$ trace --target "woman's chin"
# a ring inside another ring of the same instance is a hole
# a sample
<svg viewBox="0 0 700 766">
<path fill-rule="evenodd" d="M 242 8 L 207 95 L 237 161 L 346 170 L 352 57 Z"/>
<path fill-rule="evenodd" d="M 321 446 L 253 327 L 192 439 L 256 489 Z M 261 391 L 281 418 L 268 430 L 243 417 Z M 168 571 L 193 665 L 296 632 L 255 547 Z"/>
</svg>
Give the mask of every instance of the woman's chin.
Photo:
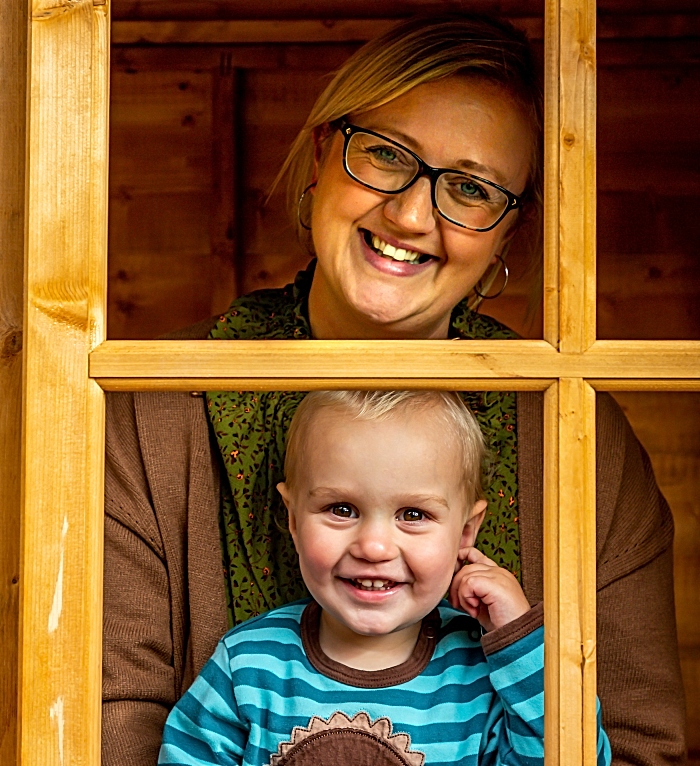
<svg viewBox="0 0 700 766">
<path fill-rule="evenodd" d="M 408 296 L 402 295 L 392 295 L 378 296 L 374 293 L 357 296 L 355 300 L 351 301 L 356 313 L 360 315 L 368 325 L 376 327 L 379 332 L 391 335 L 397 332 L 408 331 L 421 325 L 421 312 L 418 306 L 413 306 Z M 377 299 L 381 297 L 385 298 L 382 302 Z"/>
</svg>

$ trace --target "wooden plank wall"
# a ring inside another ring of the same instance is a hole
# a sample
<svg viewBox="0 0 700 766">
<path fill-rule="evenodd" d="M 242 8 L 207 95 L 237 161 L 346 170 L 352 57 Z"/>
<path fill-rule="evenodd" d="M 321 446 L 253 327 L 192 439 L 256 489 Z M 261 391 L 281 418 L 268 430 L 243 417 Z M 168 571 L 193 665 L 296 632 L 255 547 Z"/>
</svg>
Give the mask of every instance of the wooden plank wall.
<svg viewBox="0 0 700 766">
<path fill-rule="evenodd" d="M 109 338 L 151 338 L 225 309 L 231 295 L 287 283 L 309 258 L 295 240 L 281 194 L 264 206 L 267 190 L 296 132 L 328 74 L 355 49 L 354 43 L 341 44 L 244 46 L 224 45 L 117 46 L 113 49 L 110 232 Z M 599 24 L 605 35 L 598 45 L 598 337 L 627 339 L 700 339 L 700 154 L 700 22 L 696 0 L 605 0 L 599 3 Z M 688 727 L 691 755 L 700 763 L 700 509 L 697 498 L 700 453 L 700 394 L 637 393 L 616 394 L 651 456 L 660 483 L 672 507 L 676 521 L 676 598 L 683 669 L 688 693 Z M 484 306 L 487 311 L 529 337 L 541 337 L 541 311 L 538 304 L 539 277 L 522 242 L 510 253 L 511 279 L 505 296 Z M 251 17 L 249 3 L 232 0 L 199 0 L 195 10 L 189 0 L 115 0 L 115 19 L 230 19 Z M 407 10 L 456 6 L 461 3 L 419 0 L 402 4 L 337 0 L 323 8 L 328 17 L 377 17 L 404 15 Z M 312 2 L 268 2 L 255 11 L 260 18 L 313 17 Z M 541 13 L 540 2 L 481 0 L 479 8 L 522 16 Z"/>
</svg>

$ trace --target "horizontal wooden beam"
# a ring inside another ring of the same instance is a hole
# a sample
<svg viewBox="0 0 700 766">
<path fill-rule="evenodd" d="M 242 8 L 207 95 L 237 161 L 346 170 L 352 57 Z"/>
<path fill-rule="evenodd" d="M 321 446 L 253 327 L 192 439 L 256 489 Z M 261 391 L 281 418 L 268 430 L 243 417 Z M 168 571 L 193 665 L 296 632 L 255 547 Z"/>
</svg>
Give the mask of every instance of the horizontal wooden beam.
<svg viewBox="0 0 700 766">
<path fill-rule="evenodd" d="M 232 68 L 266 70 L 318 71 L 318 61 L 323 60 L 331 69 L 339 67 L 357 48 L 358 42 L 317 43 L 312 46 L 300 44 L 272 45 L 262 43 L 254 45 L 125 45 L 113 47 L 111 65 L 113 70 L 129 71 L 145 69 L 188 72 L 194 69 L 218 69 L 223 54 Z M 663 67 L 692 65 L 700 59 L 700 37 L 677 39 L 598 40 L 597 57 L 598 70 L 622 67 Z M 682 186 L 681 194 L 689 194 L 694 179 Z M 678 174 L 675 167 L 673 177 L 666 183 L 678 184 Z M 685 175 L 691 175 L 688 168 Z"/>
<path fill-rule="evenodd" d="M 319 2 L 312 0 L 267 0 L 253 4 L 248 0 L 112 0 L 113 18 L 124 19 L 243 19 L 305 19 L 321 13 L 328 18 L 345 18 L 349 17 L 369 19 L 373 18 L 394 17 L 421 12 L 425 13 L 458 10 L 463 6 L 463 0 L 404 0 L 400 3 L 390 0 L 325 0 Z M 497 14 L 504 13 L 504 0 L 469 0 L 474 12 Z M 536 14 L 541 7 L 541 0 L 519 0 L 518 7 L 521 15 Z M 510 1 L 506 0 L 506 5 L 512 5 Z"/>
<path fill-rule="evenodd" d="M 700 380 L 700 341 L 597 341 L 586 353 L 560 353 L 542 340 L 484 341 L 106 341 L 90 354 L 90 375 L 106 390 L 199 390 L 217 388 L 295 389 L 302 390 L 337 385 L 381 387 L 409 386 L 422 388 L 426 381 L 444 381 L 445 386 L 472 384 L 483 388 L 487 380 L 492 388 L 543 389 L 550 380 L 565 377 L 610 380 Z"/>
<path fill-rule="evenodd" d="M 312 19 L 182 20 L 128 20 L 114 21 L 112 27 L 112 43 L 122 45 L 145 44 L 266 44 L 363 42 L 380 34 L 397 22 L 396 18 L 372 19 Z M 682 38 L 700 37 L 700 13 L 681 13 L 677 14 L 643 14 L 602 16 L 599 21 L 598 39 Z M 543 17 L 539 16 L 523 16 L 510 19 L 513 24 L 527 33 L 531 40 L 542 40 L 544 33 Z"/>
<path fill-rule="evenodd" d="M 389 17 L 395 18 L 421 12 L 426 13 L 465 9 L 464 0 L 403 0 L 399 4 L 393 0 L 325 0 L 321 3 L 313 0 L 268 0 L 254 4 L 247 0 L 112 0 L 112 18 L 133 20 L 250 19 L 304 19 L 322 13 L 324 18 L 348 18 L 367 19 Z M 663 15 L 697 10 L 697 0 L 629 0 L 601 0 L 597 4 L 599 15 L 627 15 L 637 13 L 643 3 L 645 13 Z M 468 7 L 472 12 L 509 17 L 542 15 L 543 0 L 470 0 Z"/>
<path fill-rule="evenodd" d="M 300 378 L 203 378 L 97 378 L 97 383 L 106 391 L 181 391 L 195 394 L 206 391 L 259 391 L 360 390 L 419 390 L 428 389 L 453 391 L 457 390 L 470 391 L 544 391 L 557 379 L 507 378 L 396 378 L 388 377 L 374 378 L 312 377 Z"/>
<path fill-rule="evenodd" d="M 331 20 L 325 21 L 318 19 L 294 20 L 148 21 L 114 21 L 112 27 L 112 44 L 226 44 L 301 43 L 364 41 L 380 34 L 394 24 L 396 20 L 379 19 L 367 20 Z"/>
</svg>

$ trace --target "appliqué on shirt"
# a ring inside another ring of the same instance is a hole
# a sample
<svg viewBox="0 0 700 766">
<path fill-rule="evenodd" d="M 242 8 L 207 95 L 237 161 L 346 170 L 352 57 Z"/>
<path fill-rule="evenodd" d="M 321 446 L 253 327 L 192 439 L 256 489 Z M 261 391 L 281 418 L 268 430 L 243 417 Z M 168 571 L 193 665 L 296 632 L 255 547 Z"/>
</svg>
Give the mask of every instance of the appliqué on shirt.
<svg viewBox="0 0 700 766">
<path fill-rule="evenodd" d="M 296 552 L 287 527 L 286 512 L 275 486 L 282 480 L 286 435 L 292 416 L 306 392 L 208 392 L 206 396 L 209 416 L 226 472 L 222 485 L 220 521 L 230 626 L 308 595 L 299 572 Z M 520 578 L 520 553 L 518 521 L 516 404 L 514 392 L 461 392 L 483 430 L 492 455 L 489 485 L 484 488 L 489 507 L 476 543 L 487 556 Z M 306 271 L 299 272 L 293 285 L 280 289 L 261 290 L 235 300 L 210 333 L 211 339 L 311 339 L 308 317 L 308 297 L 315 265 L 314 261 Z M 456 306 L 451 317 L 450 337 L 457 339 L 516 338 L 516 334 L 496 321 L 470 310 L 464 301 Z"/>
<path fill-rule="evenodd" d="M 294 727 L 290 740 L 280 744 L 277 753 L 271 757 L 268 766 L 366 766 L 423 766 L 425 759 L 424 753 L 412 749 L 409 735 L 402 733 L 392 734 L 393 727 L 389 717 L 380 717 L 373 722 L 367 713 L 361 711 L 351 718 L 339 710 L 326 720 L 315 716 L 311 718 L 307 727 Z"/>
</svg>

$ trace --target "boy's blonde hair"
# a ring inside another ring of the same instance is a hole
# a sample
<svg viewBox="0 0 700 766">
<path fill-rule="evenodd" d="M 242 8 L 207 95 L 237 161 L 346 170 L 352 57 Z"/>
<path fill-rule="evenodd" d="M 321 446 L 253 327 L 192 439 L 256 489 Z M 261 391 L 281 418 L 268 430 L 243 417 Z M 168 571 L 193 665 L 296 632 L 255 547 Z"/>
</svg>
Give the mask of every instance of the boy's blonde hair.
<svg viewBox="0 0 700 766">
<path fill-rule="evenodd" d="M 347 412 L 349 420 L 384 421 L 402 412 L 432 411 L 454 435 L 462 451 L 465 484 L 469 509 L 483 494 L 482 478 L 486 453 L 483 435 L 473 414 L 456 393 L 436 390 L 402 391 L 337 391 L 323 390 L 309 393 L 302 401 L 293 417 L 288 431 L 284 467 L 286 483 L 292 488 L 297 480 L 299 466 L 303 461 L 304 444 L 314 417 L 323 409 L 335 409 Z"/>
</svg>

